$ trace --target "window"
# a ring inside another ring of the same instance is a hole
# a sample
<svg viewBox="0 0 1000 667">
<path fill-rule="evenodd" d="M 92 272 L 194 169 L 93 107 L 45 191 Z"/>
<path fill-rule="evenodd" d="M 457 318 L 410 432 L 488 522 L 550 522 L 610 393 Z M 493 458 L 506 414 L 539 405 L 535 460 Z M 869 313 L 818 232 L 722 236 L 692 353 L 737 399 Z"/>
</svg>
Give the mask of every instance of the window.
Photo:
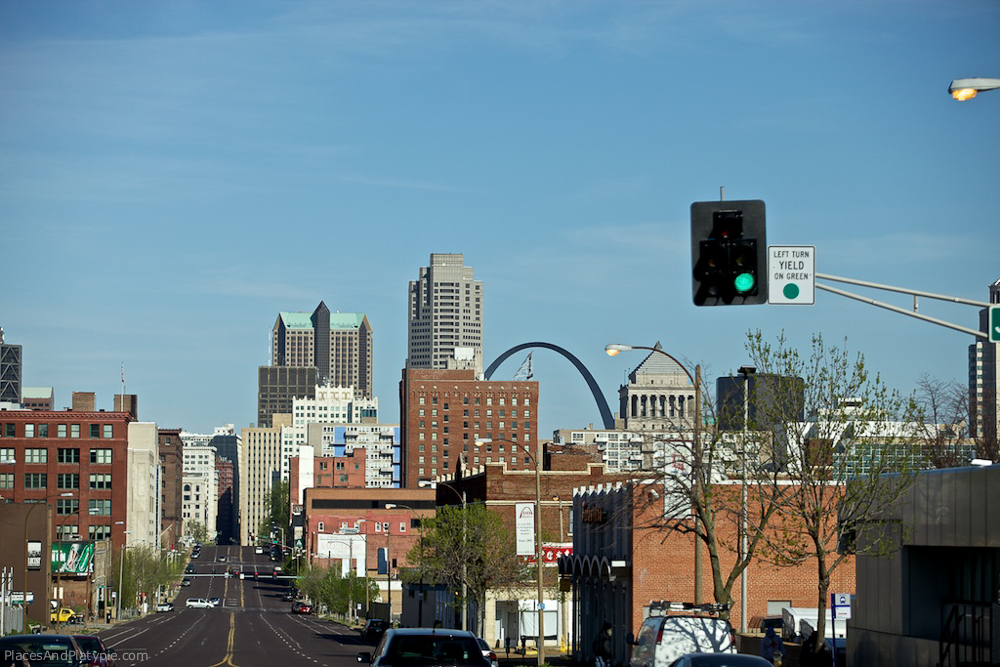
<svg viewBox="0 0 1000 667">
<path fill-rule="evenodd" d="M 15 450 L 12 448 L 0 448 L 0 465 L 4 462 L 10 462 L 15 460 Z"/>
<path fill-rule="evenodd" d="M 43 438 L 47 438 L 49 432 L 47 423 L 37 425 L 38 437 Z"/>
<path fill-rule="evenodd" d="M 93 541 L 97 541 L 110 539 L 111 535 L 111 525 L 92 525 L 88 527 L 89 539 Z"/>
<path fill-rule="evenodd" d="M 0 473 L 0 489 L 14 489 L 14 473 Z"/>
<path fill-rule="evenodd" d="M 348 483 L 349 481 L 349 476 L 346 474 L 341 474 L 339 477 L 340 482 L 343 483 Z"/>
<path fill-rule="evenodd" d="M 57 515 L 70 515 L 79 511 L 79 500 L 76 498 L 58 498 L 56 503 Z"/>
<path fill-rule="evenodd" d="M 25 429 L 24 438 L 31 438 L 35 437 L 34 424 L 25 424 Z"/>
<path fill-rule="evenodd" d="M 112 464 L 112 449 L 92 449 L 90 452 L 90 462 L 96 464 Z"/>
<path fill-rule="evenodd" d="M 70 424 L 70 434 L 71 438 L 80 438 L 80 424 Z"/>
<path fill-rule="evenodd" d="M 62 489 L 79 489 L 80 479 L 80 475 L 76 473 L 59 473 L 57 476 L 57 488 Z"/>
<path fill-rule="evenodd" d="M 90 438 L 100 438 L 100 424 L 90 424 Z"/>
<path fill-rule="evenodd" d="M 103 427 L 103 438 L 108 439 L 113 438 L 113 425 L 105 424 Z"/>
<path fill-rule="evenodd" d="M 91 473 L 89 477 L 89 488 L 91 489 L 106 490 L 111 489 L 111 475 L 101 473 L 99 474 Z M 189 500 L 189 497 L 184 498 Z"/>
<path fill-rule="evenodd" d="M 57 424 L 57 437 L 62 438 L 67 438 L 67 424 Z"/>
<path fill-rule="evenodd" d="M 70 540 L 74 539 L 74 536 L 78 534 L 78 524 L 64 524 L 59 526 L 58 524 L 56 534 L 57 540 Z"/>
<path fill-rule="evenodd" d="M 399 532 L 401 533 L 405 533 L 407 529 L 407 525 L 405 521 L 399 523 Z"/>
<path fill-rule="evenodd" d="M 41 448 L 27 448 L 25 451 L 25 463 L 47 463 L 47 449 Z"/>
<path fill-rule="evenodd" d="M 381 533 L 382 531 L 382 524 L 379 522 L 374 522 L 375 530 L 376 533 Z"/>
<path fill-rule="evenodd" d="M 320 532 L 324 532 L 325 528 L 324 522 L 320 520 L 317 524 L 317 531 Z"/>
<path fill-rule="evenodd" d="M 111 515 L 111 499 L 89 499 L 89 509 L 91 515 Z"/>
<path fill-rule="evenodd" d="M 4 430 L 5 432 L 5 437 L 15 437 L 16 431 L 16 425 L 13 423 L 7 423 Z"/>
<path fill-rule="evenodd" d="M 80 448 L 59 448 L 57 451 L 57 462 L 61 463 L 80 464 Z"/>
</svg>

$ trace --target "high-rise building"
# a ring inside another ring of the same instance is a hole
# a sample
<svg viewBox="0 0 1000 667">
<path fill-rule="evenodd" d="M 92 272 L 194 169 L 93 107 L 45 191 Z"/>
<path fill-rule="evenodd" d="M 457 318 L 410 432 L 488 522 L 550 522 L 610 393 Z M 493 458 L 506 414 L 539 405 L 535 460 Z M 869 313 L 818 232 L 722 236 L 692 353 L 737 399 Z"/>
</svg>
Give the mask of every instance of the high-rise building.
<svg viewBox="0 0 1000 667">
<path fill-rule="evenodd" d="M 473 368 L 478 376 L 483 373 L 483 283 L 473 279 L 473 269 L 463 265 L 463 254 L 435 254 L 430 255 L 430 266 L 420 268 L 419 280 L 409 282 L 408 344 L 407 367 L 428 369 Z"/>
<path fill-rule="evenodd" d="M 239 464 L 240 491 L 238 495 L 240 509 L 239 514 L 240 544 L 252 544 L 258 537 L 264 520 L 268 513 L 268 504 L 272 486 L 281 480 L 280 474 L 283 458 L 282 443 L 283 431 L 291 427 L 291 414 L 273 414 L 272 427 L 242 428 L 242 454 Z M 263 526 L 264 530 L 270 531 L 268 526 Z"/>
<path fill-rule="evenodd" d="M 460 468 L 475 468 L 485 463 L 504 462 L 510 470 L 533 469 L 537 452 L 538 381 L 481 381 L 472 369 L 432 370 L 407 368 L 403 370 L 400 391 L 402 442 L 402 486 L 412 488 L 443 475 L 450 475 Z"/>
<path fill-rule="evenodd" d="M 354 387 L 361 397 L 371 397 L 373 393 L 372 384 L 372 330 L 365 313 L 332 313 L 323 301 L 313 312 L 280 312 L 272 330 L 272 366 L 314 366 L 317 370 L 317 384 L 321 386 Z"/>
<path fill-rule="evenodd" d="M 996 446 L 998 433 L 998 417 L 1000 417 L 1000 355 L 998 355 L 1000 344 L 988 342 L 988 339 L 977 338 L 975 342 L 969 346 L 969 393 L 971 422 L 970 427 L 971 435 L 984 442 L 988 450 Z M 989 286 L 991 304 L 1000 304 L 1000 279 Z M 980 311 L 980 331 L 989 332 L 989 309 L 985 308 Z"/>
<path fill-rule="evenodd" d="M 0 403 L 21 404 L 21 378 L 22 370 L 21 365 L 22 349 L 20 345 L 5 344 L 4 339 L 4 332 L 0 327 Z"/>
</svg>

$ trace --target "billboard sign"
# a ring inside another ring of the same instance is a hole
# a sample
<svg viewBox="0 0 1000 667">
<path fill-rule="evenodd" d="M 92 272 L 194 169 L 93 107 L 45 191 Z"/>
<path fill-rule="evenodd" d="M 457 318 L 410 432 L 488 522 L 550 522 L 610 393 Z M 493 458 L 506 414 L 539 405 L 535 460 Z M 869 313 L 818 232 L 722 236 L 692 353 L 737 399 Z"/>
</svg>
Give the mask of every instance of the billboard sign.
<svg viewBox="0 0 1000 667">
<path fill-rule="evenodd" d="M 532 556 L 535 552 L 535 539 L 534 503 L 516 503 L 516 547 L 518 556 Z"/>
<path fill-rule="evenodd" d="M 51 557 L 51 568 L 53 573 L 60 573 L 66 575 L 85 575 L 90 573 L 93 562 L 94 546 L 93 542 L 57 542 L 52 545 Z"/>
<path fill-rule="evenodd" d="M 40 570 L 42 561 L 42 541 L 30 540 L 27 543 L 27 566 L 29 570 Z"/>
</svg>

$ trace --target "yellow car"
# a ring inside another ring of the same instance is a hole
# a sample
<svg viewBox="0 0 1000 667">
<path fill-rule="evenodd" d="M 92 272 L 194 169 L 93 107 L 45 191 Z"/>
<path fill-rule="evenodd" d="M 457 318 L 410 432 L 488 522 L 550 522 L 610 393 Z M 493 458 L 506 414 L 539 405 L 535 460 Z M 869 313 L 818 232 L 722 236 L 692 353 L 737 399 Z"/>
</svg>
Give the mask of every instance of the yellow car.
<svg viewBox="0 0 1000 667">
<path fill-rule="evenodd" d="M 53 610 L 50 614 L 50 622 L 66 623 L 71 621 L 77 614 L 70 608 L 62 607 L 57 610 Z"/>
</svg>

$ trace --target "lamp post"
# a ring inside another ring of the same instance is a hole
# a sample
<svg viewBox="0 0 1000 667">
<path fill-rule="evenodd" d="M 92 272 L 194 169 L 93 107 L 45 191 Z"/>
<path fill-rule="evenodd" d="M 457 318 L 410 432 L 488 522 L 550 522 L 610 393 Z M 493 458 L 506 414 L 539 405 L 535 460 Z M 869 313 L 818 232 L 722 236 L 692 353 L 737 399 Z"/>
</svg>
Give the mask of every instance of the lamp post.
<svg viewBox="0 0 1000 667">
<path fill-rule="evenodd" d="M 47 506 L 47 501 L 53 498 L 62 497 L 72 497 L 72 492 L 64 492 L 47 496 L 42 502 L 36 503 L 26 511 L 23 531 L 25 556 L 24 563 L 24 572 L 22 596 L 22 603 L 25 613 L 22 617 L 22 632 L 24 632 L 27 617 L 28 593 L 28 584 L 27 580 L 28 570 L 28 546 L 27 533 L 29 520 L 32 513 L 39 505 Z M 51 566 L 51 556 L 50 558 L 50 568 Z"/>
<path fill-rule="evenodd" d="M 609 344 L 604 348 L 608 356 L 615 356 L 622 351 L 639 350 L 646 350 L 659 353 L 669 358 L 682 369 L 694 386 L 695 390 L 695 418 L 693 430 L 693 449 L 694 493 L 696 497 L 701 498 L 701 449 L 700 440 L 701 418 L 701 372 L 700 365 L 695 365 L 695 372 L 693 378 L 689 370 L 675 358 L 660 347 L 622 345 L 618 344 Z M 701 576 L 701 547 L 699 543 L 700 535 L 698 510 L 694 515 L 695 548 L 694 557 L 694 604 L 700 604 L 702 583 Z"/>
<path fill-rule="evenodd" d="M 741 559 L 747 559 L 748 539 L 747 533 L 748 527 L 747 466 L 746 461 L 746 445 L 748 433 L 749 407 L 749 376 L 756 373 L 756 368 L 752 366 L 744 366 L 739 368 L 739 372 L 743 377 L 743 418 L 741 460 L 742 464 L 741 515 Z M 741 632 L 745 633 L 747 629 L 748 599 L 748 578 L 747 569 L 750 563 L 746 563 L 741 573 Z"/>
<path fill-rule="evenodd" d="M 948 92 L 955 100 L 964 101 L 971 99 L 980 91 L 994 90 L 1000 88 L 1000 79 L 994 78 L 963 78 L 954 80 L 949 84 Z"/>
<path fill-rule="evenodd" d="M 463 514 L 463 525 L 462 544 L 464 549 L 467 541 L 467 502 L 466 491 L 463 489 L 461 493 L 450 484 L 446 482 L 434 482 L 430 485 L 436 489 L 438 485 L 442 485 L 446 488 L 455 493 L 461 502 Z M 461 617 L 461 630 L 468 630 L 467 578 L 466 562 L 463 558 L 462 565 L 462 603 L 463 607 Z"/>
<path fill-rule="evenodd" d="M 535 463 L 535 497 L 534 502 L 536 569 L 537 599 L 537 664 L 541 667 L 545 661 L 544 636 L 544 604 L 542 546 L 541 513 L 541 482 L 542 458 L 539 454 L 539 446 L 536 440 L 536 446 L 534 456 L 526 449 L 525 454 Z M 476 440 L 476 445 L 493 442 L 490 438 Z M 514 441 L 500 439 L 500 441 L 516 445 Z"/>
<path fill-rule="evenodd" d="M 123 593 L 123 579 L 128 538 L 126 537 L 131 534 L 131 531 L 123 531 L 123 542 L 120 555 L 120 570 L 119 585 L 116 598 L 116 612 L 115 616 L 116 622 L 120 620 L 120 616 Z M 115 522 L 117 524 L 122 522 Z"/>
</svg>

